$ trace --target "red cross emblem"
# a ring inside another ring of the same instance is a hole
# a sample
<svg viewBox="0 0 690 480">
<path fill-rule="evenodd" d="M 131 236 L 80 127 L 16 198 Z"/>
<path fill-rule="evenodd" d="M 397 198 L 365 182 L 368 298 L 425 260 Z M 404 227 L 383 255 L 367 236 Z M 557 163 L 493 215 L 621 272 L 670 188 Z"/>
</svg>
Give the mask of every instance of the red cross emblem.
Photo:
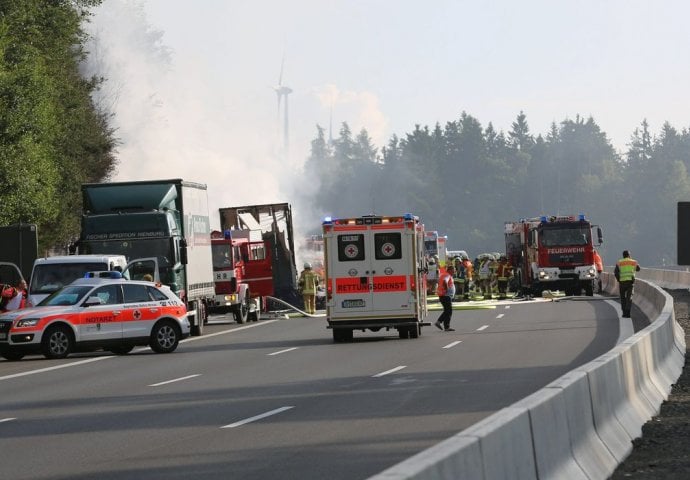
<svg viewBox="0 0 690 480">
<path fill-rule="evenodd" d="M 389 257 L 393 255 L 394 255 L 395 251 L 396 251 L 395 246 L 391 243 L 389 242 L 382 245 L 381 250 L 384 256 Z"/>
<path fill-rule="evenodd" d="M 346 246 L 344 250 L 345 254 L 348 258 L 356 258 L 358 254 L 358 249 L 356 245 L 354 244 L 350 244 Z"/>
<path fill-rule="evenodd" d="M 138 320 L 140 319 L 142 315 L 140 311 L 140 310 L 136 309 L 138 310 L 134 310 L 133 315 L 136 320 Z"/>
</svg>

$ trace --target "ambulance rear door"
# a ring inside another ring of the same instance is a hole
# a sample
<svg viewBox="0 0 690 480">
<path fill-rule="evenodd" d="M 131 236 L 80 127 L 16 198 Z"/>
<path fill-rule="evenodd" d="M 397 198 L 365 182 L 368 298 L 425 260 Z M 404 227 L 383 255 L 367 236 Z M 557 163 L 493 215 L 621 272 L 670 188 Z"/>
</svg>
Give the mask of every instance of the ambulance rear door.
<svg viewBox="0 0 690 480">
<path fill-rule="evenodd" d="M 411 303 L 412 297 L 410 290 L 410 285 L 414 253 L 412 246 L 414 232 L 413 223 L 371 225 L 370 245 L 371 275 L 371 286 L 373 294 L 373 301 L 372 310 L 382 315 L 399 316 L 414 316 Z"/>
<path fill-rule="evenodd" d="M 412 297 L 409 286 L 413 254 L 412 245 L 413 228 L 407 228 L 405 223 L 335 227 L 329 244 L 329 275 L 334 281 L 333 309 L 334 317 L 358 317 L 377 318 L 415 316 L 410 304 Z"/>
</svg>

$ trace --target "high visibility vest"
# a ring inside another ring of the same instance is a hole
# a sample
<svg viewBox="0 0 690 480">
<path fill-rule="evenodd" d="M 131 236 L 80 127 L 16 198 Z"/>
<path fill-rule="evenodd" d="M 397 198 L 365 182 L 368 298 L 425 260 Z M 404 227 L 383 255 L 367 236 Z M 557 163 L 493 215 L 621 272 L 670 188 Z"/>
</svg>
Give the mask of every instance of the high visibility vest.
<svg viewBox="0 0 690 480">
<path fill-rule="evenodd" d="M 451 296 L 451 297 L 455 295 L 455 285 L 453 279 L 451 275 L 447 273 L 442 275 L 437 288 L 437 292 L 438 296 Z"/>
<path fill-rule="evenodd" d="M 617 262 L 617 264 L 619 271 L 619 281 L 622 282 L 627 281 L 631 281 L 635 279 L 635 272 L 638 265 L 637 261 L 633 260 L 632 258 L 628 258 L 624 257 Z"/>
<path fill-rule="evenodd" d="M 508 277 L 510 273 L 511 267 L 508 263 L 499 263 L 497 270 L 497 274 L 498 280 L 504 281 L 508 280 Z"/>
<path fill-rule="evenodd" d="M 595 250 L 594 255 L 594 261 L 597 272 L 602 272 L 603 270 L 603 262 L 601 256 Z"/>
</svg>

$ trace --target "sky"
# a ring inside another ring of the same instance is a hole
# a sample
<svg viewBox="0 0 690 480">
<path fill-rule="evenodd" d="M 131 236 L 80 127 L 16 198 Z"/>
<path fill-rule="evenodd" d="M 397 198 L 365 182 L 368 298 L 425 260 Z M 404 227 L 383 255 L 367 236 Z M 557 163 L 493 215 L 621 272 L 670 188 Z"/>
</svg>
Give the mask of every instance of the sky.
<svg viewBox="0 0 690 480">
<path fill-rule="evenodd" d="M 417 124 L 433 126 L 458 119 L 463 111 L 507 133 L 520 112 L 525 112 L 532 134 L 546 134 L 553 122 L 592 116 L 618 151 L 624 152 L 635 129 L 646 119 L 655 135 L 666 121 L 678 129 L 689 128 L 690 97 L 687 93 L 690 3 L 684 0 L 652 1 L 630 0 L 497 0 L 493 1 L 413 0 L 104 0 L 87 27 L 93 38 L 88 69 L 107 78 L 98 101 L 113 112 L 112 121 L 119 139 L 117 181 L 177 178 L 208 184 L 210 208 L 291 201 L 297 191 L 314 187 L 299 180 L 318 124 L 337 133 L 343 121 L 356 133 L 365 127 L 379 149 L 394 135 L 403 136 Z M 276 91 L 279 80 L 294 91 L 289 95 L 289 152 L 284 153 L 281 137 L 284 110 L 278 111 Z M 305 230 L 321 219 L 296 219 Z"/>
</svg>

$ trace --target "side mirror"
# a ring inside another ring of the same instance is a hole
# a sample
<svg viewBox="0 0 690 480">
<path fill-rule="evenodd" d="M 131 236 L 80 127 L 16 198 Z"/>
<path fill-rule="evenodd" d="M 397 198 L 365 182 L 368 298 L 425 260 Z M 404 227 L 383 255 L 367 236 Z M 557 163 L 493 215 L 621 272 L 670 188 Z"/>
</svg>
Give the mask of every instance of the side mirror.
<svg viewBox="0 0 690 480">
<path fill-rule="evenodd" d="M 84 304 L 85 307 L 100 305 L 104 304 L 103 300 L 100 297 L 96 296 L 92 296 L 88 298 Z"/>
</svg>

